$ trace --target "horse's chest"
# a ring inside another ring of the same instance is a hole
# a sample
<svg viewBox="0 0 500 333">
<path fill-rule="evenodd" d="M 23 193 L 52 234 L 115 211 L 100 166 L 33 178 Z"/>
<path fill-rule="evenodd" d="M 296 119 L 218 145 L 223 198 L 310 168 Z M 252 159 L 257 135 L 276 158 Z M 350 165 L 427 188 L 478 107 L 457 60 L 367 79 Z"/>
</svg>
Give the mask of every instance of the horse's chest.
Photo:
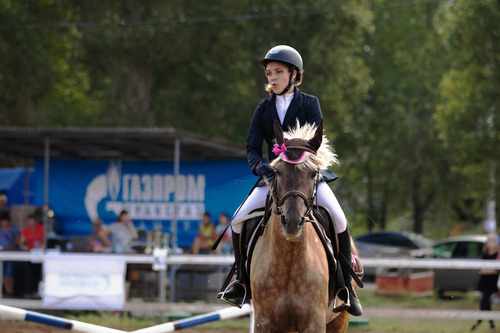
<svg viewBox="0 0 500 333">
<path fill-rule="evenodd" d="M 259 261 L 254 267 L 251 278 L 253 294 L 258 297 L 259 293 L 276 300 L 282 297 L 288 300 L 290 296 L 302 295 L 306 298 L 309 293 L 311 288 L 317 288 L 321 280 L 320 272 L 313 267 L 309 267 L 305 258 L 293 257 L 282 257 L 278 256 L 264 258 L 262 257 L 254 257 L 254 259 Z"/>
</svg>

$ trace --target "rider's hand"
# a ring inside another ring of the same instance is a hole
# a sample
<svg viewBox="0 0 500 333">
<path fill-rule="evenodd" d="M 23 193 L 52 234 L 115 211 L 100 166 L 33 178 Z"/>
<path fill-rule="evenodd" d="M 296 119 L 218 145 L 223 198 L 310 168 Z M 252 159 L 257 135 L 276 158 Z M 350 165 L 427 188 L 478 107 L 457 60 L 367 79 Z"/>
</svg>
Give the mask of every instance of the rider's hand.
<svg viewBox="0 0 500 333">
<path fill-rule="evenodd" d="M 274 171 L 269 165 L 265 163 L 261 163 L 257 168 L 257 170 L 256 171 L 259 176 L 266 176 L 268 179 L 274 177 Z"/>
</svg>

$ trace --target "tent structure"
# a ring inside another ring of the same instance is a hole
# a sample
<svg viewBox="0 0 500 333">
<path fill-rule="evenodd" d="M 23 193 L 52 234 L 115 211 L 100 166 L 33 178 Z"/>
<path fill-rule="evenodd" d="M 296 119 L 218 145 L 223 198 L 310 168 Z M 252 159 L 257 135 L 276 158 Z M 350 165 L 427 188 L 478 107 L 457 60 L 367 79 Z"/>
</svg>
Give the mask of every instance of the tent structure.
<svg viewBox="0 0 500 333">
<path fill-rule="evenodd" d="M 246 157 L 244 146 L 234 144 L 171 128 L 43 128 L 34 128 L 0 127 L 0 154 L 24 158 L 44 158 L 44 193 L 43 198 L 45 231 L 47 228 L 47 215 L 49 204 L 49 172 L 51 159 L 117 160 L 174 161 L 174 175 L 178 176 L 180 160 L 217 160 L 242 159 Z M 174 227 L 178 223 L 172 223 Z M 178 230 L 172 230 L 174 234 Z M 175 218 L 172 222 L 176 222 Z"/>
<path fill-rule="evenodd" d="M 182 146 L 178 158 L 185 160 L 206 160 L 237 159 L 246 157 L 244 146 L 234 144 L 171 128 L 69 128 L 51 129 L 0 127 L 0 153 L 24 158 L 41 157 L 72 159 L 111 159 L 134 160 L 175 160 L 176 145 Z"/>
</svg>

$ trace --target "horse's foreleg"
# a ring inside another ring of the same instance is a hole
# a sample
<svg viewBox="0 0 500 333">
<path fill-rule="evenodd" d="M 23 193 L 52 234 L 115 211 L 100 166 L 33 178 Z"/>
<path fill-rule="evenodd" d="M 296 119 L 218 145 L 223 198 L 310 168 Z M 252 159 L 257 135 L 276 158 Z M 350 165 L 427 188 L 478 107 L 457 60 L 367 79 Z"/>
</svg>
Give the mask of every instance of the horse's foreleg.
<svg viewBox="0 0 500 333">
<path fill-rule="evenodd" d="M 271 332 L 269 320 L 263 316 L 258 314 L 259 313 L 255 313 L 254 318 L 254 332 L 257 333 L 269 333 Z"/>
</svg>

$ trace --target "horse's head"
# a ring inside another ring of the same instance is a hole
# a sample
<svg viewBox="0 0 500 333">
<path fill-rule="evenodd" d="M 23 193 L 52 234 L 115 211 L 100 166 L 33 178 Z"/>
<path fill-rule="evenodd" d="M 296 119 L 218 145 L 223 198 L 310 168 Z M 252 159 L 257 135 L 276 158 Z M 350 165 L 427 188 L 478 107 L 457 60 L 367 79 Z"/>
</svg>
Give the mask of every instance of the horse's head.
<svg viewBox="0 0 500 333">
<path fill-rule="evenodd" d="M 273 150 L 278 157 L 270 164 L 275 170 L 275 177 L 273 189 L 273 195 L 275 203 L 275 211 L 280 215 L 284 233 L 287 239 L 297 239 L 314 202 L 316 187 L 320 179 L 319 171 L 338 161 L 331 148 L 326 145 L 327 141 L 323 136 L 323 122 L 319 123 L 318 127 L 308 124 L 302 127 L 297 123 L 297 128 L 284 134 L 277 120 L 274 126 L 277 144 Z"/>
</svg>

